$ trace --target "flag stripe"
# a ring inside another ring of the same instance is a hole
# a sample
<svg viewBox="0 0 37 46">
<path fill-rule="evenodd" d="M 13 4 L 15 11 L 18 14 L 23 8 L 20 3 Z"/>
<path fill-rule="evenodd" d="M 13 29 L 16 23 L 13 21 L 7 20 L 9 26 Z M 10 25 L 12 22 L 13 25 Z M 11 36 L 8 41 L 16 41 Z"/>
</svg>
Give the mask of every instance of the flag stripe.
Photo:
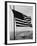
<svg viewBox="0 0 37 46">
<path fill-rule="evenodd" d="M 21 28 L 21 26 L 28 27 L 28 26 L 32 27 L 31 21 L 24 20 L 17 18 L 15 18 L 16 22 L 16 26 L 20 26 Z"/>
<path fill-rule="evenodd" d="M 17 18 L 16 21 L 16 22 L 20 22 L 23 23 L 21 22 L 26 23 L 31 23 L 31 21 L 22 20 Z"/>
<path fill-rule="evenodd" d="M 24 25 L 15 25 L 18 27 L 28 27 L 30 26 Z"/>
<path fill-rule="evenodd" d="M 15 18 L 16 20 L 21 21 L 23 22 L 24 20 L 17 18 Z"/>
<path fill-rule="evenodd" d="M 21 26 L 24 27 L 22 26 L 27 27 L 32 27 L 32 24 L 28 25 L 18 24 L 17 22 L 16 26 L 21 27 Z"/>
<path fill-rule="evenodd" d="M 22 23 L 16 22 L 16 24 L 19 23 L 17 24 L 27 25 L 31 25 L 28 23 Z"/>
<path fill-rule="evenodd" d="M 30 26 L 28 25 L 18 24 L 17 22 L 16 26 Z"/>
<path fill-rule="evenodd" d="M 31 23 L 31 21 L 27 22 L 29 21 L 23 21 L 23 22 L 19 20 L 15 21 L 21 23 Z"/>
<path fill-rule="evenodd" d="M 24 20 L 31 21 L 31 19 L 26 17 L 26 18 L 22 20 L 23 19 L 15 18 L 17 20 L 26 21 Z"/>
</svg>

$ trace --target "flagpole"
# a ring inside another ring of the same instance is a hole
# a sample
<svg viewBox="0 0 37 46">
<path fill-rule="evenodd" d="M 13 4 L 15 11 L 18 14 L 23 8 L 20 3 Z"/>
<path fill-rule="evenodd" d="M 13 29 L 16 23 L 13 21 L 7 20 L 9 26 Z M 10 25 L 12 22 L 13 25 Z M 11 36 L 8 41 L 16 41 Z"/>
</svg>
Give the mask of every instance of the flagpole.
<svg viewBox="0 0 37 46">
<path fill-rule="evenodd" d="M 14 19 L 14 41 L 15 39 L 15 17 Z M 13 10 L 15 10 L 15 6 L 13 4 Z"/>
<path fill-rule="evenodd" d="M 15 18 L 13 19 L 14 21 L 14 41 L 15 39 Z M 15 10 L 15 6 L 13 4 L 13 10 Z M 11 5 L 10 8 L 12 11 Z"/>
</svg>

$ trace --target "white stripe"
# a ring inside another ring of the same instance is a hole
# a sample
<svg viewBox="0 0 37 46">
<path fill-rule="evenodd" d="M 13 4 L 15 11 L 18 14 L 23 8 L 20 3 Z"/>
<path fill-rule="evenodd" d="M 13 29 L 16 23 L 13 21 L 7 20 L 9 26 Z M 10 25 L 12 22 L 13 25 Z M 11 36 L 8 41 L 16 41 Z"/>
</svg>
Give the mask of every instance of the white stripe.
<svg viewBox="0 0 37 46">
<path fill-rule="evenodd" d="M 16 21 L 16 22 L 24 24 L 28 24 L 30 22 L 25 23 L 25 22 Z"/>
<path fill-rule="evenodd" d="M 24 20 L 18 19 L 20 18 L 14 18 L 18 21 L 19 20 L 24 22 L 28 22 L 26 21 L 29 19 Z M 29 22 L 31 22 L 31 21 L 27 21 Z"/>
<path fill-rule="evenodd" d="M 24 22 L 28 23 L 26 20 L 25 22 L 15 21 L 21 23 L 26 23 Z"/>
<path fill-rule="evenodd" d="M 21 21 L 26 21 L 18 18 L 14 18 Z"/>
<path fill-rule="evenodd" d="M 18 23 L 15 25 L 24 25 L 22 24 L 18 24 Z"/>
<path fill-rule="evenodd" d="M 28 25 L 16 24 L 17 27 L 17 25 L 20 26 L 28 26 Z"/>
<path fill-rule="evenodd" d="M 18 25 L 19 26 L 30 27 L 28 25 L 16 24 L 16 27 Z"/>
</svg>

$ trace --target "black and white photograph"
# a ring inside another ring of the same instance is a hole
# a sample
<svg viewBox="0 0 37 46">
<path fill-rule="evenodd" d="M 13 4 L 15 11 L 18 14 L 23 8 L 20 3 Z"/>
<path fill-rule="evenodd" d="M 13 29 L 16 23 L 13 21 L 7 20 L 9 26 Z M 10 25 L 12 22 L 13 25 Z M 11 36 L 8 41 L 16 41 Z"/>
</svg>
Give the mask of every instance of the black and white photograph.
<svg viewBox="0 0 37 46">
<path fill-rule="evenodd" d="M 35 12 L 35 3 L 25 3 L 27 2 L 21 3 L 22 2 L 18 3 L 17 1 L 17 3 L 13 2 L 7 2 L 7 43 L 26 43 L 35 42 L 35 15 L 36 17 Z"/>
</svg>

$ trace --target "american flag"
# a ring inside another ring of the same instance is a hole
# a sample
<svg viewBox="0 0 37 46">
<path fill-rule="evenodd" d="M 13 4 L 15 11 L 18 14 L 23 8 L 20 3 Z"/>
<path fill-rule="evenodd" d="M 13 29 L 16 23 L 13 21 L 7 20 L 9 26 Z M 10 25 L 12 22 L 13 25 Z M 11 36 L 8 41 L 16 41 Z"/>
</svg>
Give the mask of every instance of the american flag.
<svg viewBox="0 0 37 46">
<path fill-rule="evenodd" d="M 16 23 L 16 26 L 19 27 L 32 27 L 31 21 L 31 17 L 29 17 L 15 10 L 12 10 L 13 12 Z"/>
</svg>

